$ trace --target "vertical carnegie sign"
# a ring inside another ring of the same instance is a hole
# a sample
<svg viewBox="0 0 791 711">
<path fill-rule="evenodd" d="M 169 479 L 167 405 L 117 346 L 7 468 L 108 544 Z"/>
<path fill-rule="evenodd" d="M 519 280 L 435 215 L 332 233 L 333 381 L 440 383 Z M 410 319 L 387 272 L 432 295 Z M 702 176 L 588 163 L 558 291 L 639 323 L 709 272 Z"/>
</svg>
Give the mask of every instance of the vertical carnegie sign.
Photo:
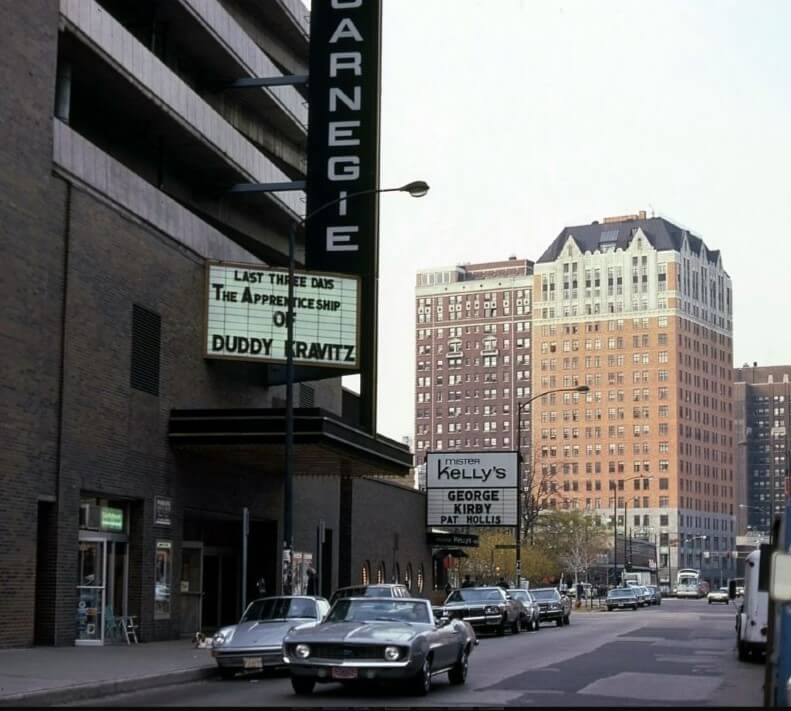
<svg viewBox="0 0 791 711">
<path fill-rule="evenodd" d="M 360 349 L 361 373 L 361 424 L 371 431 L 375 426 L 377 302 L 378 296 L 378 197 L 376 193 L 343 199 L 354 194 L 379 188 L 381 43 L 381 0 L 312 0 L 310 30 L 308 160 L 307 183 L 307 215 L 333 200 L 341 199 L 338 204 L 320 212 L 306 223 L 306 267 L 361 277 L 361 332 L 367 335 Z"/>
</svg>

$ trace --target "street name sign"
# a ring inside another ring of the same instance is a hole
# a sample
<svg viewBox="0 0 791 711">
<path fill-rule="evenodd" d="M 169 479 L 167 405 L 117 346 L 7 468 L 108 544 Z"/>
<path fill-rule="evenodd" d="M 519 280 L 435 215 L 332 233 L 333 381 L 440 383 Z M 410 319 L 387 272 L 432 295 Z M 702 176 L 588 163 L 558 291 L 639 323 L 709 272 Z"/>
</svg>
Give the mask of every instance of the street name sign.
<svg viewBox="0 0 791 711">
<path fill-rule="evenodd" d="M 359 364 L 359 279 L 353 276 L 311 271 L 296 271 L 294 275 L 293 303 L 294 325 L 292 343 L 287 340 L 288 274 L 286 270 L 251 264 L 209 262 L 207 266 L 207 301 L 204 357 L 275 363 L 285 362 L 288 347 L 292 351 L 294 363 L 316 365 L 355 370 Z"/>
<path fill-rule="evenodd" d="M 517 525 L 518 479 L 518 452 L 446 452 L 426 454 L 427 526 L 439 526 L 508 527 Z"/>
</svg>

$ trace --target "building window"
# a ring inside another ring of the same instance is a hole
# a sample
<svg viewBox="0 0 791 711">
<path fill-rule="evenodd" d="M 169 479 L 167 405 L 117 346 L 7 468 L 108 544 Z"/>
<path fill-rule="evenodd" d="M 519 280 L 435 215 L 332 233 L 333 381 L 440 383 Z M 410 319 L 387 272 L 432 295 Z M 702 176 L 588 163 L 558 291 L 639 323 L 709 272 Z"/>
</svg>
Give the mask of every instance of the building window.
<svg viewBox="0 0 791 711">
<path fill-rule="evenodd" d="M 362 585 L 369 585 L 371 577 L 370 574 L 370 561 L 365 561 L 361 567 L 360 576 L 360 581 Z"/>
<path fill-rule="evenodd" d="M 169 619 L 171 614 L 171 589 L 172 555 L 172 541 L 156 540 L 154 589 L 155 597 L 154 619 Z"/>
<path fill-rule="evenodd" d="M 659 481 L 659 489 L 662 490 L 668 490 L 669 488 L 669 479 L 667 478 L 660 478 Z"/>
<path fill-rule="evenodd" d="M 414 583 L 413 572 L 411 563 L 408 563 L 406 567 L 404 583 L 409 591 L 412 592 Z"/>
<path fill-rule="evenodd" d="M 386 569 L 385 564 L 382 560 L 377 568 L 377 572 L 376 583 L 379 584 L 383 584 L 387 582 L 386 575 Z"/>
<path fill-rule="evenodd" d="M 424 588 L 425 583 L 424 572 L 424 568 L 422 562 L 418 568 L 417 579 L 417 593 L 422 595 Z"/>
</svg>

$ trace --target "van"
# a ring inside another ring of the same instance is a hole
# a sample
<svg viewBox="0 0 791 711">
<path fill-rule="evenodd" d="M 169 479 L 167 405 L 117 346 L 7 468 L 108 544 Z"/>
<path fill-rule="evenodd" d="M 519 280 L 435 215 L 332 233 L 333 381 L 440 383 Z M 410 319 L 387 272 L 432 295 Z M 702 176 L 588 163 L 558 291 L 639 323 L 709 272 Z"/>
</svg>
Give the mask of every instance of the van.
<svg viewBox="0 0 791 711">
<path fill-rule="evenodd" d="M 768 592 L 759 590 L 759 575 L 761 551 L 756 549 L 748 555 L 745 562 L 744 589 L 743 599 L 738 608 L 736 619 L 737 645 L 739 660 L 745 661 L 753 654 L 764 654 L 766 650 L 768 626 Z M 735 592 L 735 581 L 731 582 Z"/>
</svg>

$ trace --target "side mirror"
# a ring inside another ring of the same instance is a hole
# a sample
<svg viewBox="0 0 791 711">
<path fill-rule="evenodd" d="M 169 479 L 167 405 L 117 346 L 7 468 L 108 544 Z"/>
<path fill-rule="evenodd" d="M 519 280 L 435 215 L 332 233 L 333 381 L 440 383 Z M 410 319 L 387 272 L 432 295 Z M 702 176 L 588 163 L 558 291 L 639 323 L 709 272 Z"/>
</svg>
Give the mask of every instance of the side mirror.
<svg viewBox="0 0 791 711">
<path fill-rule="evenodd" d="M 728 580 L 728 596 L 730 600 L 734 600 L 736 597 L 736 580 Z"/>
<path fill-rule="evenodd" d="M 783 603 L 791 601 L 791 554 L 777 551 L 772 554 L 771 561 L 771 571 L 769 585 L 769 593 L 771 598 L 776 601 Z"/>
<path fill-rule="evenodd" d="M 506 597 L 507 600 L 512 600 L 513 598 L 512 596 L 507 594 Z"/>
</svg>

